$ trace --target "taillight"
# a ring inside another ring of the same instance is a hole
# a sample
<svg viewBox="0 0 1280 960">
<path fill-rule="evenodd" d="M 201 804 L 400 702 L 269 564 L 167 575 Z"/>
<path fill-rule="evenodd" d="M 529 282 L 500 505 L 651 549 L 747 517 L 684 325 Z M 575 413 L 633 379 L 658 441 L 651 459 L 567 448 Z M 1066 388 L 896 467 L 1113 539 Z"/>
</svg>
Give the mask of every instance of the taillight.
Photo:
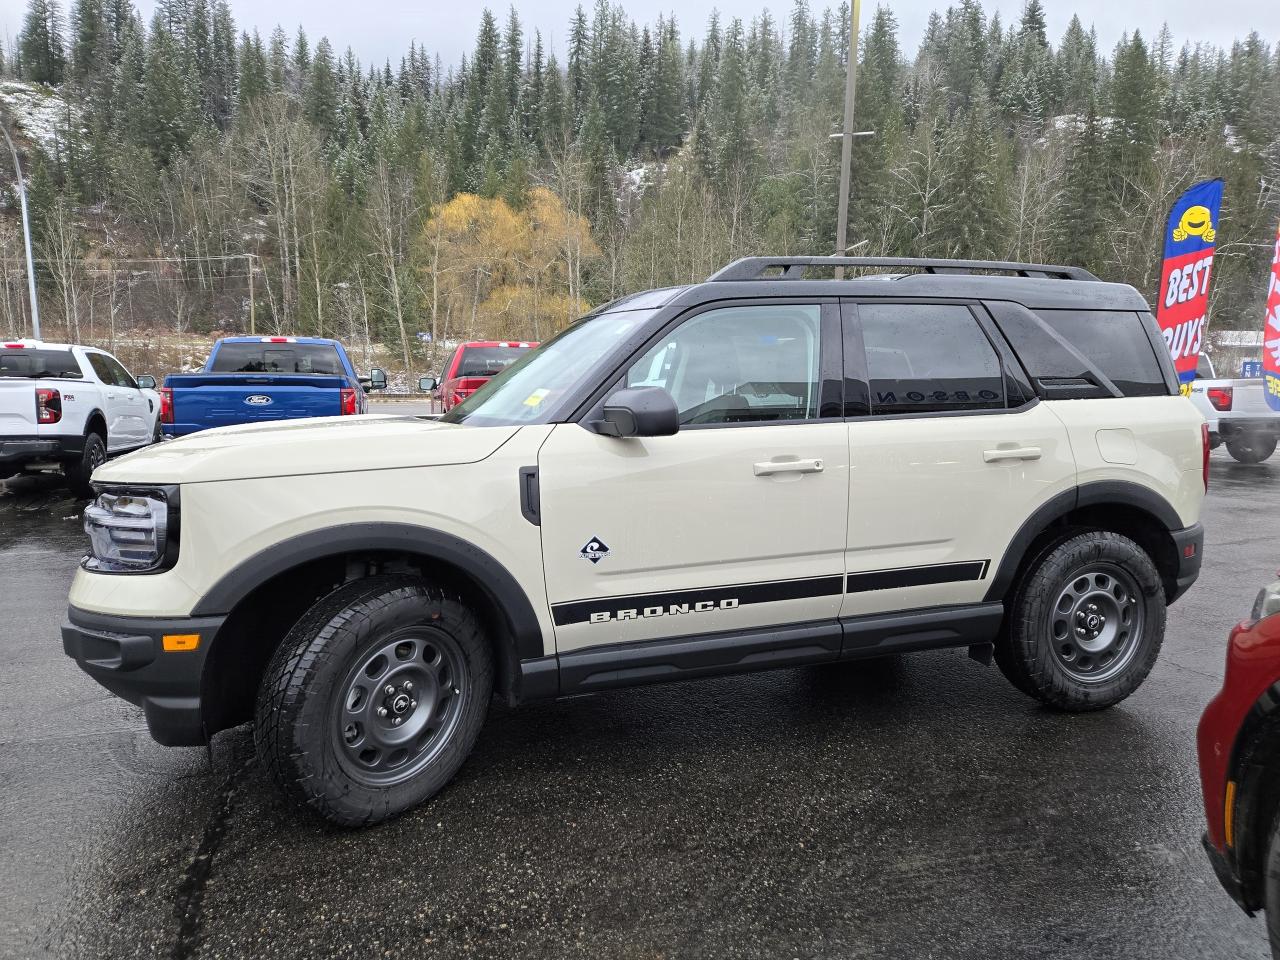
<svg viewBox="0 0 1280 960">
<path fill-rule="evenodd" d="M 1210 437 L 1208 423 L 1202 423 L 1203 477 L 1204 488 L 1206 493 L 1209 485 L 1210 467 Z"/>
<path fill-rule="evenodd" d="M 1212 406 L 1217 410 L 1222 411 L 1230 411 L 1232 407 L 1233 395 L 1233 388 L 1229 386 L 1225 387 L 1210 387 L 1207 391 L 1207 397 Z"/>
<path fill-rule="evenodd" d="M 37 423 L 42 424 L 54 424 L 60 422 L 62 414 L 62 409 L 60 392 L 53 388 L 36 388 L 35 393 L 37 413 Z"/>
<path fill-rule="evenodd" d="M 356 404 L 356 393 L 354 389 L 350 388 L 341 388 L 341 415 L 353 415 L 357 413 Z"/>
<path fill-rule="evenodd" d="M 172 388 L 163 387 L 159 390 L 161 405 L 161 411 L 160 415 L 161 423 L 166 424 L 172 424 L 175 422 L 174 415 L 173 392 Z"/>
</svg>

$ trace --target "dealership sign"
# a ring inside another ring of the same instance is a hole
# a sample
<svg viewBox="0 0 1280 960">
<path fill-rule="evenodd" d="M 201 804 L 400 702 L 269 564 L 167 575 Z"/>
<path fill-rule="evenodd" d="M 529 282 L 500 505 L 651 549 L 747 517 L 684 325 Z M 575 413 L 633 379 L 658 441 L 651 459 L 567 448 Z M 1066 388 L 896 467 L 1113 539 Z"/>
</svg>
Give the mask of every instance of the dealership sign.
<svg viewBox="0 0 1280 960">
<path fill-rule="evenodd" d="M 1187 384 L 1194 379 L 1198 359 L 1203 343 L 1207 313 L 1208 295 L 1223 189 L 1222 180 L 1211 180 L 1193 185 L 1175 202 L 1170 212 L 1164 236 L 1164 253 L 1157 316 L 1162 335 L 1170 351 L 1181 383 Z"/>
</svg>

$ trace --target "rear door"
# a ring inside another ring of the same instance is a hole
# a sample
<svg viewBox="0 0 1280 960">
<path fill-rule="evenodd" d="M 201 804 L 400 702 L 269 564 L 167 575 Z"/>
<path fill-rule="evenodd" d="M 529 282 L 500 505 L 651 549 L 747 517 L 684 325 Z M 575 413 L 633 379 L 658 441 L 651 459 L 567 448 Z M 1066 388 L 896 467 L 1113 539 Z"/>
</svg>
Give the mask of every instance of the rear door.
<svg viewBox="0 0 1280 960">
<path fill-rule="evenodd" d="M 538 454 L 544 565 L 559 652 L 639 641 L 819 622 L 834 625 L 841 601 L 848 487 L 846 426 L 840 416 L 838 306 L 833 302 L 750 303 L 706 309 L 687 316 L 655 340 L 619 381 L 618 386 L 660 386 L 672 394 L 680 411 L 682 428 L 673 436 L 621 439 L 597 435 L 576 422 L 557 425 Z M 829 654 L 839 650 L 838 629 Z"/>
<path fill-rule="evenodd" d="M 983 599 L 997 565 L 1016 531 L 1038 506 L 1075 484 L 1075 465 L 1064 425 L 1045 405 L 1034 398 L 1014 357 L 980 306 L 963 302 L 863 302 L 845 304 L 848 435 L 851 479 L 848 534 L 846 616 L 979 602 Z"/>
</svg>

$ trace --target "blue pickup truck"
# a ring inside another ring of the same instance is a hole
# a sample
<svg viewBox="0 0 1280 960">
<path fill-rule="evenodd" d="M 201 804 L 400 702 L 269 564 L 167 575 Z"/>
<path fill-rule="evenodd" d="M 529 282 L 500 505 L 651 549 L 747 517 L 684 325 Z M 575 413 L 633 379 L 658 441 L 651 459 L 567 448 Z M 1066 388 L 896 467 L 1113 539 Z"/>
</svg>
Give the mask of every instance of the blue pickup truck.
<svg viewBox="0 0 1280 960">
<path fill-rule="evenodd" d="M 274 420 L 361 414 L 367 412 L 367 391 L 386 388 L 385 372 L 374 367 L 367 378 L 360 377 L 341 343 L 331 339 L 275 336 L 271 337 L 230 337 L 217 341 L 201 373 L 167 375 L 160 393 L 162 431 L 167 438 L 181 436 L 209 428 Z"/>
</svg>

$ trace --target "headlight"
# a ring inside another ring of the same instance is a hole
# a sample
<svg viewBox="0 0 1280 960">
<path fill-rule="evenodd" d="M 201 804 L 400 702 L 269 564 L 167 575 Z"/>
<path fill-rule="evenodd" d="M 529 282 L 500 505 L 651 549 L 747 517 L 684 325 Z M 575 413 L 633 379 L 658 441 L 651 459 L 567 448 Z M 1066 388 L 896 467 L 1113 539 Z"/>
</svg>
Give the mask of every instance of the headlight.
<svg viewBox="0 0 1280 960">
<path fill-rule="evenodd" d="M 99 572 L 130 573 L 151 572 L 172 567 L 177 559 L 179 539 L 179 491 L 177 486 L 147 487 L 112 486 L 99 488 L 99 495 L 84 511 L 84 528 L 90 539 L 90 553 L 82 561 L 83 568 Z"/>
<path fill-rule="evenodd" d="M 1251 614 L 1251 621 L 1256 622 L 1280 612 L 1280 581 L 1277 581 L 1263 588 L 1259 593 L 1255 601 Z"/>
</svg>

